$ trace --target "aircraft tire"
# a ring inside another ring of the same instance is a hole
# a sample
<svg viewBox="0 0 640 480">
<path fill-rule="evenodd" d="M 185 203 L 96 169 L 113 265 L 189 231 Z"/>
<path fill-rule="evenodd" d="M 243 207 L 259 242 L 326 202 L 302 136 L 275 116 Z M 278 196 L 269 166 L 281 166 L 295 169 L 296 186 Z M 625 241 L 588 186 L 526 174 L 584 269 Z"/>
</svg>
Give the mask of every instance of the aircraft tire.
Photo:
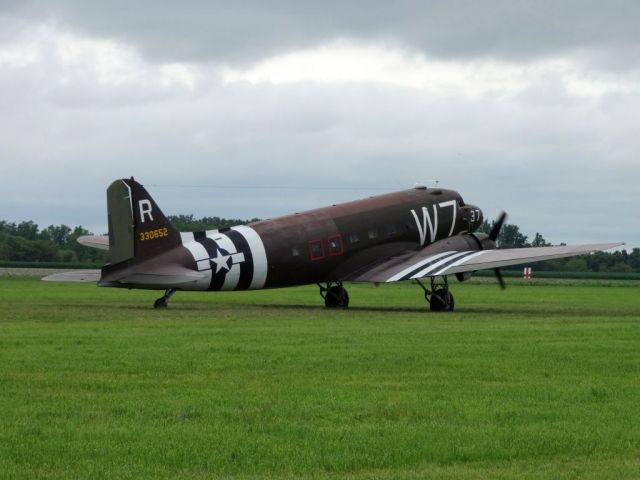
<svg viewBox="0 0 640 480">
<path fill-rule="evenodd" d="M 325 298 L 325 306 L 328 308 L 347 308 L 349 304 L 349 296 L 347 290 L 343 287 L 336 285 L 329 288 L 326 293 Z"/>
<path fill-rule="evenodd" d="M 168 301 L 163 297 L 160 298 L 156 299 L 153 306 L 154 306 L 154 309 L 168 308 Z"/>
<path fill-rule="evenodd" d="M 453 311 L 454 307 L 454 299 L 452 294 L 446 289 L 438 289 L 433 292 L 431 296 L 430 303 L 430 311 Z"/>
</svg>

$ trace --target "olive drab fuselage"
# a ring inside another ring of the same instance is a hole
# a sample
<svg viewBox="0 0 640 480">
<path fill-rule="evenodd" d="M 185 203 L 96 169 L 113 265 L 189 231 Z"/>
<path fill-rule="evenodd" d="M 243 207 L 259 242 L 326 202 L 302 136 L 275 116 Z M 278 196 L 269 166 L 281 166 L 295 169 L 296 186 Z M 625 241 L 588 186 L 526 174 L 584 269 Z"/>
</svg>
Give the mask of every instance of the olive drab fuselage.
<svg viewBox="0 0 640 480">
<path fill-rule="evenodd" d="M 419 249 L 450 236 L 475 230 L 482 222 L 482 214 L 477 207 L 465 205 L 460 195 L 453 191 L 440 189 L 416 189 L 378 196 L 230 228 L 182 234 L 183 246 L 194 260 L 187 267 L 206 273 L 205 278 L 183 289 L 205 290 L 235 290 L 284 287 L 322 282 L 353 279 L 354 273 L 380 260 L 405 252 Z"/>
<path fill-rule="evenodd" d="M 251 225 L 263 240 L 269 265 L 266 288 L 352 279 L 355 272 L 376 262 L 408 251 L 417 250 L 444 238 L 461 233 L 475 230 L 482 224 L 482 215 L 477 207 L 465 205 L 458 193 L 450 190 L 435 189 L 415 189 L 378 196 L 260 222 Z"/>
<path fill-rule="evenodd" d="M 353 280 L 359 271 L 396 255 L 421 249 L 442 239 L 478 229 L 482 222 L 482 213 L 477 207 L 465 204 L 457 191 L 419 187 L 234 227 L 198 232 L 176 232 L 143 187 L 132 179 L 113 183 L 108 192 L 110 218 L 117 215 L 121 224 L 130 223 L 134 230 L 113 228 L 114 251 L 132 258 L 119 258 L 103 268 L 101 285 L 135 288 L 173 288 L 185 290 L 239 290 L 283 287 L 333 281 Z M 128 235 L 133 237 L 133 249 L 121 247 Z M 163 278 L 162 284 L 155 287 L 153 271 Z M 129 209 L 123 198 L 131 200 L 131 220 L 127 219 Z M 195 275 L 191 281 L 185 281 L 185 275 Z M 134 278 L 136 283 L 128 282 L 125 278 Z M 169 279 L 176 277 L 173 285 Z"/>
</svg>

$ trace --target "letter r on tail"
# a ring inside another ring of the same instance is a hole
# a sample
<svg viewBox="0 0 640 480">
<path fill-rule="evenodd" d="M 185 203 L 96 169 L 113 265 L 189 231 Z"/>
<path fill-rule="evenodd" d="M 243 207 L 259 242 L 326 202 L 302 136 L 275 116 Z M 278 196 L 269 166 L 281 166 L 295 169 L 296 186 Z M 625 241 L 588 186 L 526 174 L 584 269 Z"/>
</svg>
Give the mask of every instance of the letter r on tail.
<svg viewBox="0 0 640 480">
<path fill-rule="evenodd" d="M 138 202 L 139 204 L 140 221 L 143 223 L 145 222 L 145 215 L 148 215 L 150 221 L 154 221 L 151 213 L 152 211 L 152 205 L 149 199 L 143 199 Z"/>
</svg>

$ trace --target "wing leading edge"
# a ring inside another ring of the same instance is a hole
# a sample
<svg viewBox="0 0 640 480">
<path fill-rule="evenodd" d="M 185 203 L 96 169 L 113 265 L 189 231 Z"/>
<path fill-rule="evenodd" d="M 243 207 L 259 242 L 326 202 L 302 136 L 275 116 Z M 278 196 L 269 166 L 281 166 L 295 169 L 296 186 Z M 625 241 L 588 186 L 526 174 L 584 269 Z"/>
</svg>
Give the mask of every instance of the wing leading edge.
<svg viewBox="0 0 640 480">
<path fill-rule="evenodd" d="M 573 256 L 611 249 L 625 244 L 623 243 L 609 243 L 605 244 L 591 244 L 567 246 L 485 250 L 448 251 L 437 253 L 414 252 L 390 259 L 386 262 L 377 265 L 369 271 L 362 272 L 352 281 L 383 282 L 391 282 L 482 270 Z"/>
</svg>

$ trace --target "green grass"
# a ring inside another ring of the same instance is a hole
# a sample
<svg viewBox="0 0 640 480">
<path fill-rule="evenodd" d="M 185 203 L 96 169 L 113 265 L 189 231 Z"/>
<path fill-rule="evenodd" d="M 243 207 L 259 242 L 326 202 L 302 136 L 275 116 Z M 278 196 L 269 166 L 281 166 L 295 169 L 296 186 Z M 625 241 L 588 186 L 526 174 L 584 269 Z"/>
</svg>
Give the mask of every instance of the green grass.
<svg viewBox="0 0 640 480">
<path fill-rule="evenodd" d="M 349 285 L 352 307 L 347 311 L 324 310 L 316 286 L 284 290 L 211 294 L 177 293 L 166 312 L 149 308 L 157 292 L 99 289 L 91 285 L 43 283 L 33 279 L 0 277 L 0 478 L 566 478 L 637 478 L 640 474 L 640 289 L 637 283 L 619 282 L 603 288 L 597 283 L 512 283 L 506 292 L 487 282 L 452 285 L 457 304 L 455 313 L 429 313 L 420 289 L 413 285 Z"/>
</svg>

